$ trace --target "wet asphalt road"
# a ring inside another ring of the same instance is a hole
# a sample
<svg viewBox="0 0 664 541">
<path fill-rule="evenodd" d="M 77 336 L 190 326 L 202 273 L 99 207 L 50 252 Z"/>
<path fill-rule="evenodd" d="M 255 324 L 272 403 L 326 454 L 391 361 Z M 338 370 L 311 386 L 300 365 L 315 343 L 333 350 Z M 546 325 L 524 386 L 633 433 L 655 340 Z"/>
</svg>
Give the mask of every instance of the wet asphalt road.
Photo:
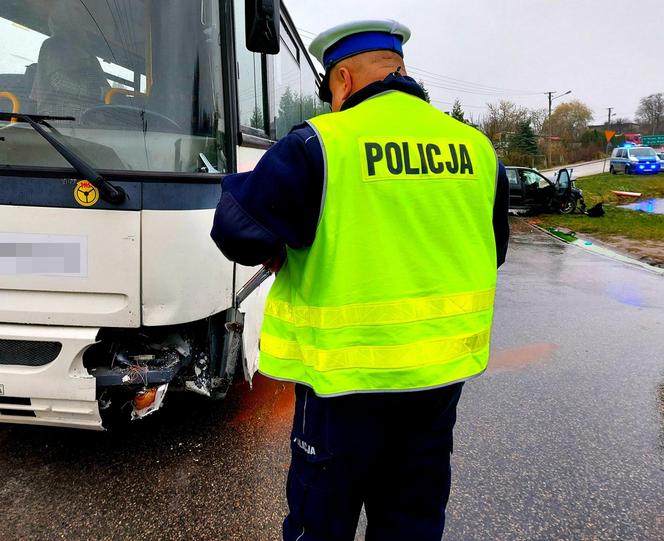
<svg viewBox="0 0 664 541">
<path fill-rule="evenodd" d="M 515 232 L 508 260 L 500 272 L 491 367 L 486 375 L 467 384 L 460 404 L 454 455 L 454 479 L 445 540 L 664 540 L 664 278 L 587 253 L 524 227 Z M 249 540 L 277 540 L 285 507 L 283 489 L 288 462 L 288 434 L 293 397 L 291 386 L 257 378 L 252 393 L 239 384 L 225 403 L 211 405 L 188 396 L 169 397 L 162 412 L 117 432 L 104 434 L 45 428 L 0 426 L 0 539 L 125 539 L 129 538 Z"/>
<path fill-rule="evenodd" d="M 490 373 L 466 386 L 460 407 L 455 450 L 455 479 L 448 516 L 449 522 L 446 539 L 664 540 L 664 277 L 597 256 L 542 235 L 516 235 L 499 281 Z"/>
<path fill-rule="evenodd" d="M 586 162 L 581 164 L 562 166 L 541 171 L 544 175 L 553 180 L 555 174 L 563 167 L 570 169 L 573 169 L 572 177 L 576 179 L 582 177 L 600 174 L 609 170 L 609 164 L 607 160 L 605 165 L 605 160 L 594 160 L 596 161 Z"/>
</svg>

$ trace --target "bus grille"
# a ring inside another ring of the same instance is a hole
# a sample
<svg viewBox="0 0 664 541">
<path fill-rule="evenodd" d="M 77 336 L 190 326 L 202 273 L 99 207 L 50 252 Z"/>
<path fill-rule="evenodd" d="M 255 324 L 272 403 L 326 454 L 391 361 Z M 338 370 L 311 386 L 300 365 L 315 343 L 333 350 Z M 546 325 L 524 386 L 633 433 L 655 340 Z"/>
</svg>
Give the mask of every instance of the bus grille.
<svg viewBox="0 0 664 541">
<path fill-rule="evenodd" d="M 58 342 L 50 342 L 19 340 L 12 340 L 0 339 L 0 365 L 10 365 L 29 366 L 33 367 L 46 365 L 57 358 L 62 348 L 62 344 Z"/>
<path fill-rule="evenodd" d="M 4 416 L 17 417 L 36 417 L 36 413 L 31 408 L 31 398 L 17 398 L 0 396 L 0 418 Z"/>
</svg>

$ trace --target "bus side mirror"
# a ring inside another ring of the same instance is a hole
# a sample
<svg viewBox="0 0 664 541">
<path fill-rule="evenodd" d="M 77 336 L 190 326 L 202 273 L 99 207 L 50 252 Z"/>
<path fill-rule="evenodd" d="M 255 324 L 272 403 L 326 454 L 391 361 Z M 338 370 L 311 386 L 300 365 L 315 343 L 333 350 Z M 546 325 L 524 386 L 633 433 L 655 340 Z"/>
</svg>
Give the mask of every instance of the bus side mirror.
<svg viewBox="0 0 664 541">
<path fill-rule="evenodd" d="M 245 5 L 246 45 L 249 50 L 257 53 L 276 54 L 280 51 L 280 0 L 246 0 Z"/>
</svg>

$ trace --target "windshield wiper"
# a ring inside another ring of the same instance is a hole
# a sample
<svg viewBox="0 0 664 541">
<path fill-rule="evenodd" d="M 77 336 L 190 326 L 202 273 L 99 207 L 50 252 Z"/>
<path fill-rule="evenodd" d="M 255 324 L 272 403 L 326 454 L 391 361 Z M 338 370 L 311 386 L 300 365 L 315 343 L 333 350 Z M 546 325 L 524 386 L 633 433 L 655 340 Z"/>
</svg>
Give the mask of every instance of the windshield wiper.
<svg viewBox="0 0 664 541">
<path fill-rule="evenodd" d="M 0 112 L 0 120 L 16 120 L 27 123 L 53 147 L 83 178 L 93 184 L 99 190 L 101 198 L 112 204 L 118 205 L 124 202 L 126 198 L 126 193 L 122 187 L 113 185 L 109 182 L 86 161 L 65 144 L 44 128 L 48 128 L 52 132 L 62 137 L 61 133 L 46 121 L 51 120 L 63 120 L 74 121 L 75 117 L 65 116 L 37 115 L 21 113 L 8 113 Z"/>
</svg>

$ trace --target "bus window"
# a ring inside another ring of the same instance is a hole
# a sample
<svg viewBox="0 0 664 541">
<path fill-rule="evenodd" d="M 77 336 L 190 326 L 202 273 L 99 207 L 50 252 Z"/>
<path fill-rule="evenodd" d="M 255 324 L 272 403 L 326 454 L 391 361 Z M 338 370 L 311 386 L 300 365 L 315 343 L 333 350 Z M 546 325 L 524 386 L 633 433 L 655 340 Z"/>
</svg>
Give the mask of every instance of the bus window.
<svg viewBox="0 0 664 541">
<path fill-rule="evenodd" d="M 277 140 L 289 132 L 292 127 L 303 121 L 301 104 L 302 98 L 300 76 L 299 52 L 295 44 L 287 32 L 285 25 L 282 25 L 281 50 L 275 58 L 274 78 L 275 82 L 275 100 L 274 123 Z"/>
<path fill-rule="evenodd" d="M 36 69 L 39 52 L 42 44 L 49 36 L 35 29 L 27 27 L 2 17 L 2 13 L 0 14 L 0 76 L 0 112 L 17 112 L 34 113 L 34 105 L 30 97 Z"/>
<path fill-rule="evenodd" d="M 304 64 L 301 73 L 302 103 L 302 119 L 306 120 L 313 117 L 330 111 L 329 107 L 318 98 L 318 90 L 315 72 L 311 69 L 309 64 Z"/>
<path fill-rule="evenodd" d="M 312 117 L 330 111 L 328 107 L 318 98 L 318 92 L 316 72 L 301 40 L 293 38 L 298 35 L 290 29 L 290 22 L 282 19 L 281 44 L 281 50 L 274 60 L 274 94 L 272 134 L 274 138 L 280 138 L 287 134 L 292 127 Z"/>
<path fill-rule="evenodd" d="M 245 6 L 244 1 L 236 1 L 234 5 L 236 59 L 238 68 L 238 104 L 240 124 L 243 129 L 250 128 L 255 135 L 266 135 L 266 129 L 263 88 L 264 77 L 263 62 L 260 54 L 249 51 L 246 47 Z"/>
</svg>

